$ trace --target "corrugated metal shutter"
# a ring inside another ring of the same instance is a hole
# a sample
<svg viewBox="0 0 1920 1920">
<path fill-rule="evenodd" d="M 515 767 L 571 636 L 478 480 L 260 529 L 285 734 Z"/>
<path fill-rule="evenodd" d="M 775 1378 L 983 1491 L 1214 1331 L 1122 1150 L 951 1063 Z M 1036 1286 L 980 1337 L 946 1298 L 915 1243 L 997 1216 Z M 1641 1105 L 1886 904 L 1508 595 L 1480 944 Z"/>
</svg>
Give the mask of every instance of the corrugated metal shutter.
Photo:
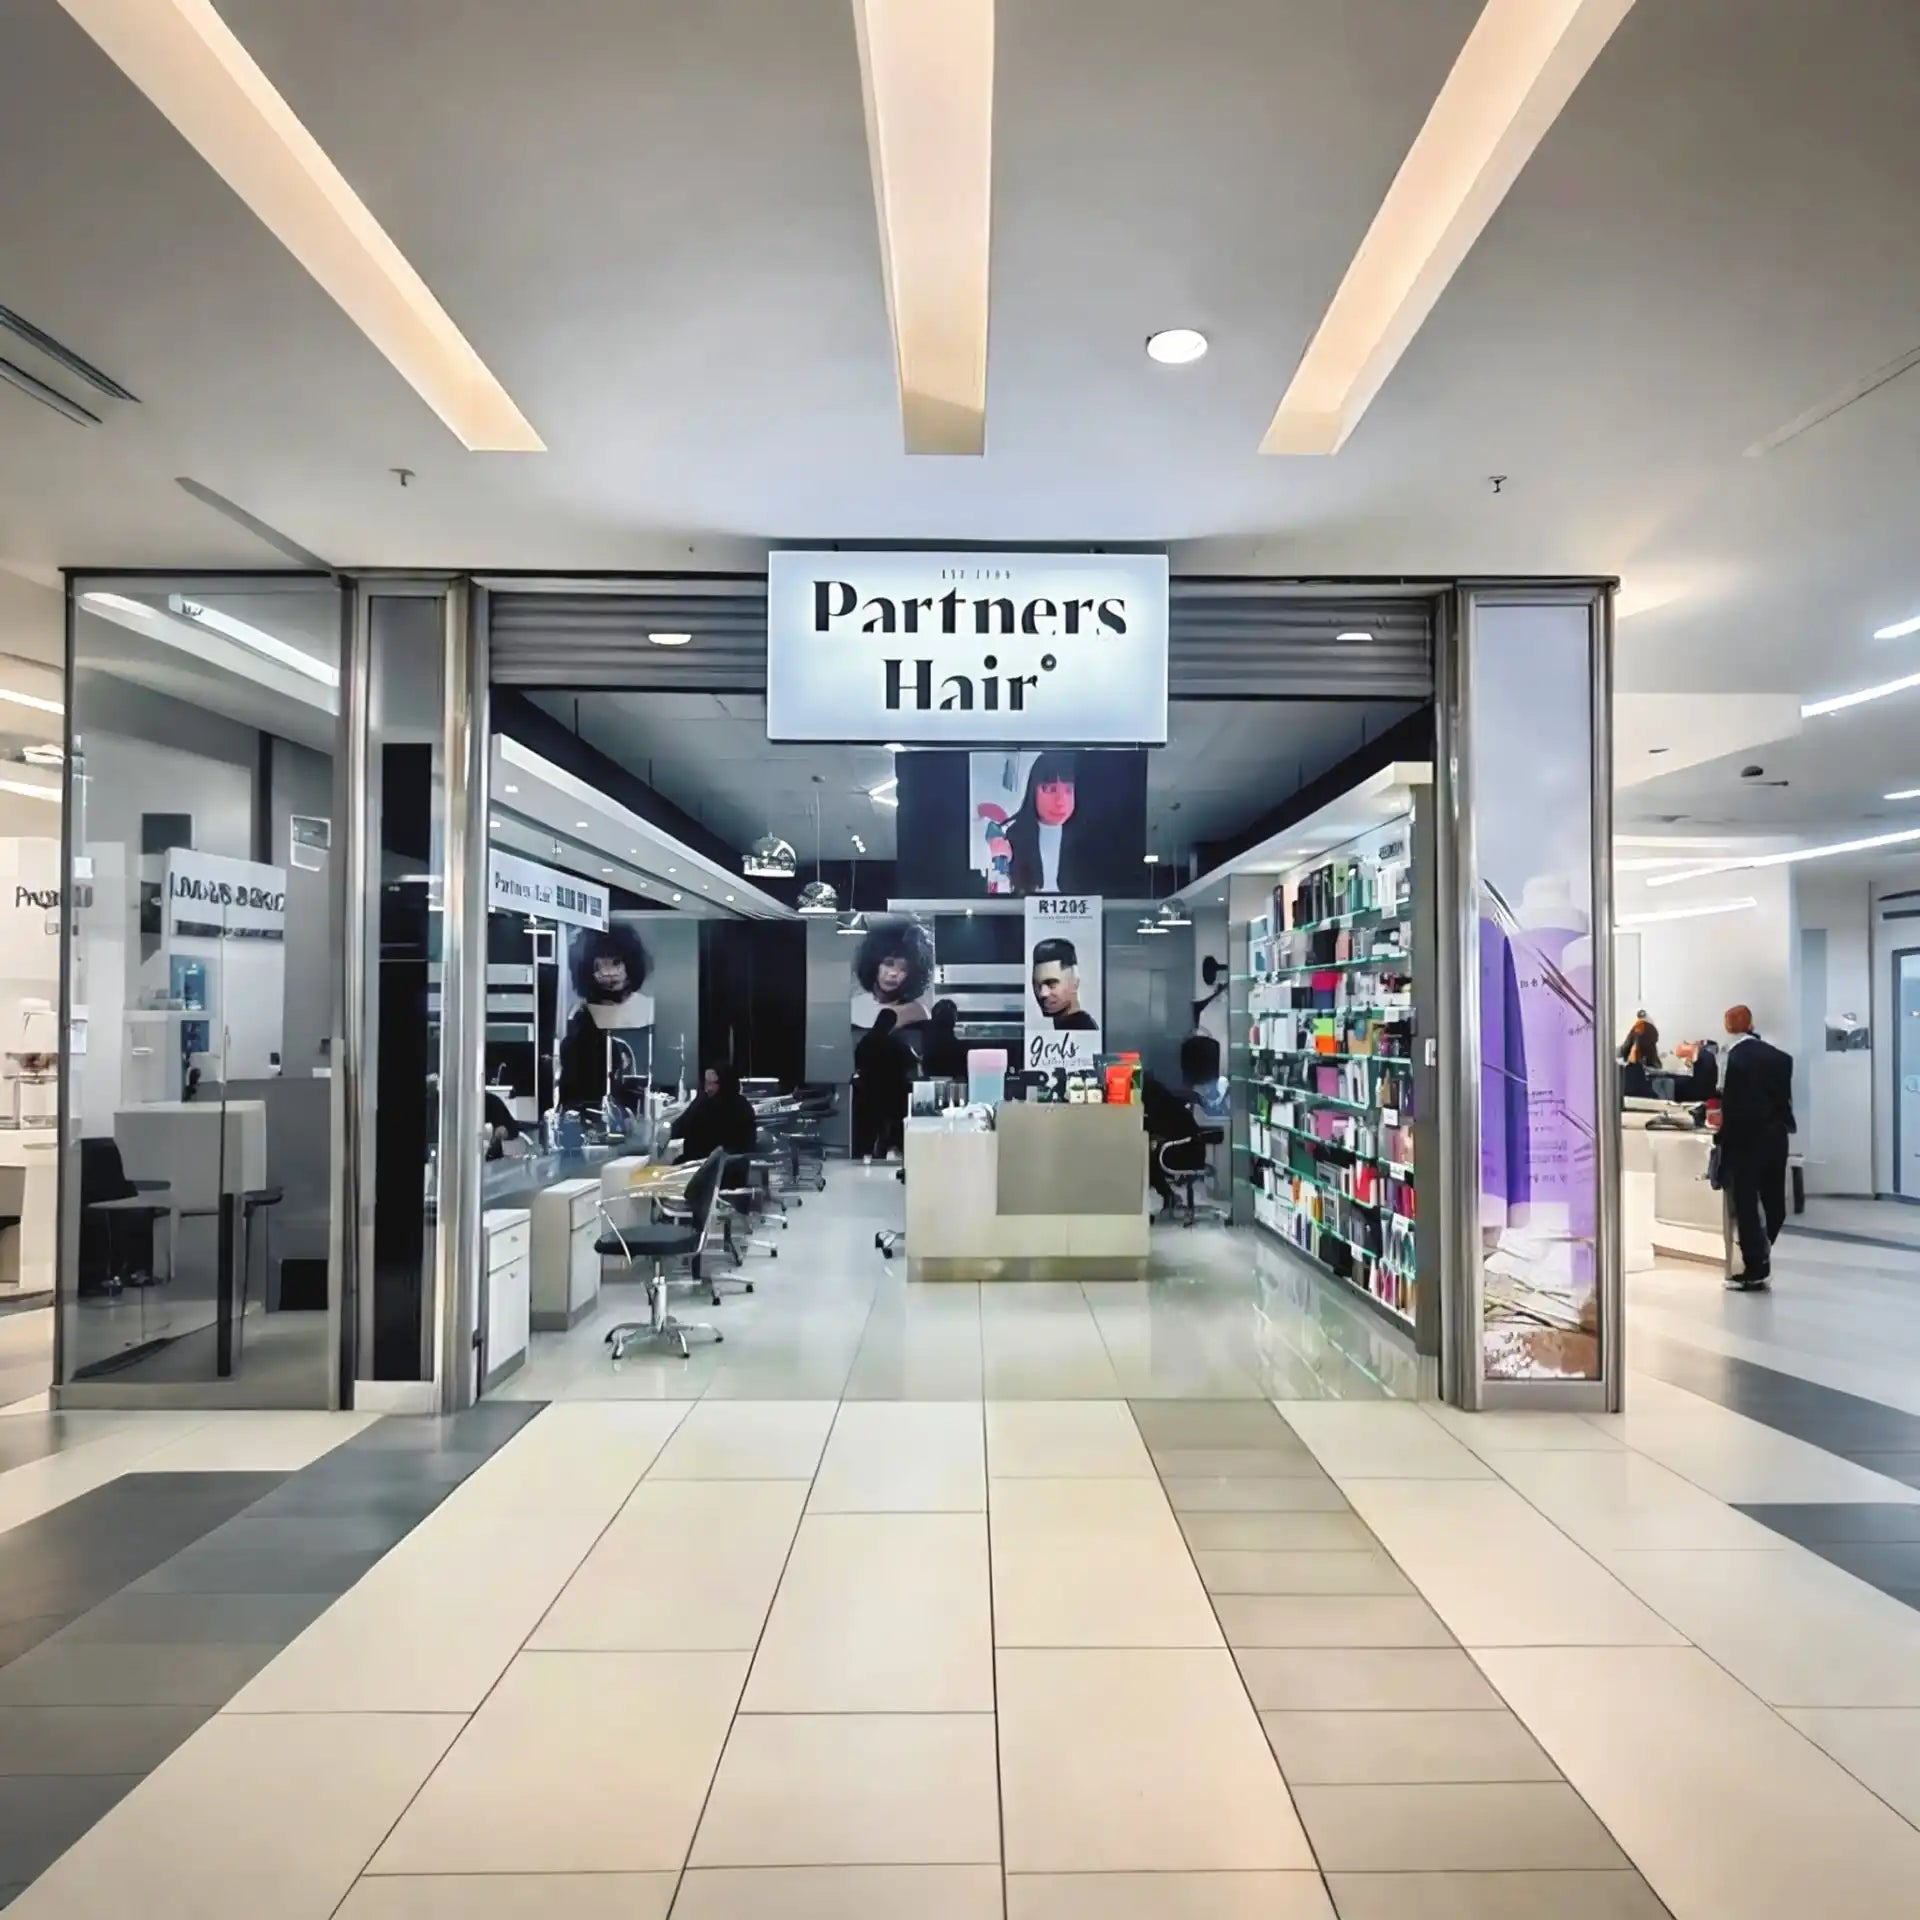
<svg viewBox="0 0 1920 1920">
<path fill-rule="evenodd" d="M 1294 698 L 1427 699 L 1432 693 L 1432 598 L 1425 592 L 1308 589 L 1282 580 L 1175 577 L 1170 586 L 1169 692 L 1175 699 Z M 517 687 L 638 689 L 759 693 L 764 687 L 766 602 L 762 577 L 729 575 L 645 575 L 565 588 L 522 589 L 500 582 L 492 591 L 492 674 L 498 684 Z M 649 633 L 692 632 L 696 643 L 683 649 L 651 645 Z"/>
</svg>

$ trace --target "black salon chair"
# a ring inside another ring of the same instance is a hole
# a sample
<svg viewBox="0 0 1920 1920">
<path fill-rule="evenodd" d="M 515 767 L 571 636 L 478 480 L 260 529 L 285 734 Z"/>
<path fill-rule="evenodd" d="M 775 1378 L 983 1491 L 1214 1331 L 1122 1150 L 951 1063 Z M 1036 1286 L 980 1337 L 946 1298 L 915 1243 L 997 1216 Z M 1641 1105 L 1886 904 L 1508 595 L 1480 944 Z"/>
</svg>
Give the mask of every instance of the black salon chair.
<svg viewBox="0 0 1920 1920">
<path fill-rule="evenodd" d="M 621 1258 L 630 1269 L 645 1263 L 648 1269 L 649 1321 L 617 1323 L 605 1336 L 615 1362 L 622 1360 L 629 1346 L 648 1339 L 676 1346 L 682 1358 L 689 1357 L 688 1335 L 709 1333 L 717 1344 L 724 1336 L 711 1324 L 682 1322 L 668 1312 L 668 1285 L 664 1264 L 671 1259 L 688 1259 L 694 1282 L 707 1285 L 716 1303 L 719 1295 L 702 1276 L 701 1267 L 719 1195 L 726 1154 L 717 1148 L 701 1165 L 687 1184 L 679 1218 L 628 1226 L 617 1225 L 602 1206 L 602 1219 L 608 1230 L 596 1241 L 596 1251 L 604 1258 Z"/>
<path fill-rule="evenodd" d="M 1174 1187 L 1179 1198 L 1174 1211 L 1183 1227 L 1192 1227 L 1202 1218 L 1217 1222 L 1225 1220 L 1227 1211 L 1217 1204 L 1198 1205 L 1195 1194 L 1201 1185 L 1211 1186 L 1214 1175 L 1210 1152 L 1224 1140 L 1223 1129 L 1202 1127 L 1195 1135 L 1161 1142 L 1156 1150 L 1156 1163 L 1167 1182 Z"/>
<path fill-rule="evenodd" d="M 157 1285 L 153 1255 L 155 1222 L 172 1217 L 167 1182 L 132 1180 L 126 1175 L 117 1143 L 111 1136 L 94 1136 L 80 1140 L 81 1223 L 77 1286 L 82 1294 L 117 1294 L 126 1286 Z"/>
</svg>

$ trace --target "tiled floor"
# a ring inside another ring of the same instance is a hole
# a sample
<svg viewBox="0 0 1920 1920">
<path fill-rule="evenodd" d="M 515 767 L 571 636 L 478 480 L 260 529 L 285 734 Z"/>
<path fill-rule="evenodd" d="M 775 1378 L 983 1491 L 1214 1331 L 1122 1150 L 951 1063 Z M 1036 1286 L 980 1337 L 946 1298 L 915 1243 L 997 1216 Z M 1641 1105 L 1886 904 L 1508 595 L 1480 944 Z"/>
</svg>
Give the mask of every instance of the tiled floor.
<svg viewBox="0 0 1920 1920">
<path fill-rule="evenodd" d="M 1909 1911 L 1920 1870 L 1920 1612 L 1895 1596 L 1920 1537 L 1920 1488 L 1880 1471 L 1911 1408 L 1840 1381 L 1795 1283 L 1847 1314 L 1888 1306 L 1881 1368 L 1919 1336 L 1886 1270 L 1825 1242 L 1781 1260 L 1771 1323 L 1655 1275 L 1647 1334 L 1687 1346 L 1688 1384 L 1635 1371 L 1627 1415 L 1460 1414 L 1380 1398 L 1392 1374 L 1283 1258 L 1235 1273 L 1229 1235 L 1176 1235 L 1163 1281 L 1143 1288 L 913 1289 L 854 1240 L 891 1195 L 853 1175 L 848 1209 L 796 1222 L 754 1301 L 728 1299 L 729 1364 L 636 1358 L 615 1375 L 595 1342 L 554 1337 L 518 1386 L 564 1385 L 560 1405 L 497 1401 L 480 1416 L 523 1424 L 482 1460 L 474 1427 L 294 1415 L 0 1420 L 0 1561 L 144 1480 L 269 1492 L 104 1593 L 71 1585 L 50 1679 L 0 1666 L 0 1737 L 0 1849 L 67 1850 L 15 1903 L 22 1915 L 383 1920 L 759 1919 L 1052 1920 L 1856 1920 Z"/>
</svg>

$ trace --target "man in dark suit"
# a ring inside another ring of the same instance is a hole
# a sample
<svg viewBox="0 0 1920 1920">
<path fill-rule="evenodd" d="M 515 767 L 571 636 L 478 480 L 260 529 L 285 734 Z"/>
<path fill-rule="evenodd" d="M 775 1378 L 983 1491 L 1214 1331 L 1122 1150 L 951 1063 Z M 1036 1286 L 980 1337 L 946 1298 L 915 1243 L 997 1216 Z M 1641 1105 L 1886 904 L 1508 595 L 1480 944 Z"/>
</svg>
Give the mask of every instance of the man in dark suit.
<svg viewBox="0 0 1920 1920">
<path fill-rule="evenodd" d="M 1730 1041 L 1722 1063 L 1720 1146 L 1722 1184 L 1732 1203 L 1741 1255 L 1741 1270 L 1730 1277 L 1727 1285 L 1734 1290 L 1764 1290 L 1769 1286 L 1771 1251 L 1785 1218 L 1789 1139 L 1796 1127 L 1791 1101 L 1793 1057 L 1766 1042 L 1754 1030 L 1750 1008 L 1738 1004 L 1728 1009 L 1723 1019 Z"/>
</svg>

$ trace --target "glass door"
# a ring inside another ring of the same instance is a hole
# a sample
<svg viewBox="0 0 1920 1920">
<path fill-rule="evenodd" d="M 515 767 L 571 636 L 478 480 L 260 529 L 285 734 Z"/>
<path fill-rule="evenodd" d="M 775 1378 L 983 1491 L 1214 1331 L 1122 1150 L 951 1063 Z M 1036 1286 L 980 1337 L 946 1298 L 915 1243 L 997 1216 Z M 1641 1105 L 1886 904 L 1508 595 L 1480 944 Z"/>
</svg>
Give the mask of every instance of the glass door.
<svg viewBox="0 0 1920 1920">
<path fill-rule="evenodd" d="M 1920 949 L 1907 949 L 1895 955 L 1894 1117 L 1895 1192 L 1901 1197 L 1920 1201 Z"/>
</svg>

